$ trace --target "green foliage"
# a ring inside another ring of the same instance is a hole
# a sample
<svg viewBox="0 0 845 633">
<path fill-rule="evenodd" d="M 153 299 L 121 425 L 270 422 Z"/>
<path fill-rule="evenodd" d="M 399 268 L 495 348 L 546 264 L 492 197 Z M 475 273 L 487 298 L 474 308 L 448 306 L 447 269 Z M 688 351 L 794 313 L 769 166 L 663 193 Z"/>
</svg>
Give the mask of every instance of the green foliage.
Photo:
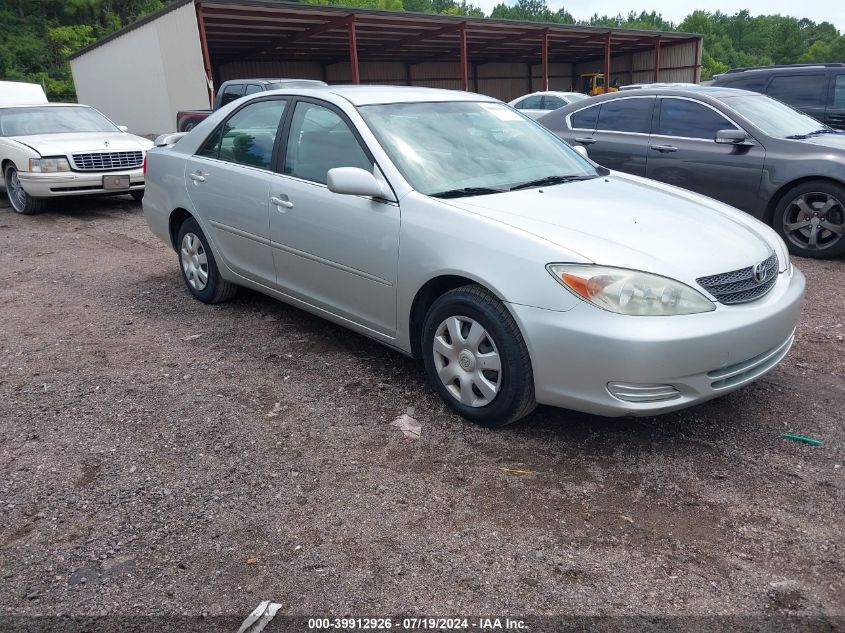
<svg viewBox="0 0 845 633">
<path fill-rule="evenodd" d="M 163 7 L 172 0 L 0 0 L 0 79 L 14 79 L 42 83 L 51 100 L 75 101 L 75 94 L 67 58 L 72 53 L 147 14 Z M 845 37 L 829 22 L 816 23 L 810 20 L 778 15 L 752 16 L 746 9 L 731 15 L 697 9 L 676 26 L 654 11 L 611 16 L 595 14 L 588 20 L 577 23 L 605 27 L 700 33 L 704 38 L 702 57 L 702 79 L 735 67 L 785 63 L 845 62 Z M 483 17 L 483 11 L 466 0 L 300 0 L 310 4 L 326 4 L 377 9 Z M 577 22 L 566 9 L 552 10 L 544 0 L 505 0 L 492 9 L 491 18 L 570 24 Z"/>
</svg>

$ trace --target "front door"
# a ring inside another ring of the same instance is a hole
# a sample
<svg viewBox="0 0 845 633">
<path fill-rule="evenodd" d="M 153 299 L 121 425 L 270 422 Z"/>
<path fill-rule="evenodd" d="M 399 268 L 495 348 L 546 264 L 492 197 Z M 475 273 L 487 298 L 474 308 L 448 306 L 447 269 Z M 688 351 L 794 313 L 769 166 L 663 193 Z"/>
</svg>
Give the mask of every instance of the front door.
<svg viewBox="0 0 845 633">
<path fill-rule="evenodd" d="M 398 204 L 361 196 L 335 194 L 326 188 L 327 172 L 334 167 L 358 167 L 378 174 L 377 167 L 346 116 L 333 106 L 320 101 L 300 99 L 295 103 L 279 171 L 274 177 L 270 189 L 270 231 L 278 283 L 284 291 L 299 299 L 386 336 L 393 337 L 396 331 L 396 293 L 400 216 Z"/>
<path fill-rule="evenodd" d="M 219 256 L 236 273 L 265 285 L 275 284 L 275 269 L 269 242 L 269 195 L 275 142 L 287 101 L 283 99 L 268 98 L 251 102 L 237 110 L 210 136 L 197 153 L 187 161 L 184 177 L 188 193 Z"/>
<path fill-rule="evenodd" d="M 647 171 L 647 177 L 703 194 L 743 210 L 752 211 L 759 207 L 758 193 L 765 157 L 765 149 L 752 139 L 744 145 L 717 144 L 714 139 L 718 130 L 740 128 L 709 105 L 688 98 L 662 97 L 657 104 L 658 111 L 649 144 Z"/>
</svg>

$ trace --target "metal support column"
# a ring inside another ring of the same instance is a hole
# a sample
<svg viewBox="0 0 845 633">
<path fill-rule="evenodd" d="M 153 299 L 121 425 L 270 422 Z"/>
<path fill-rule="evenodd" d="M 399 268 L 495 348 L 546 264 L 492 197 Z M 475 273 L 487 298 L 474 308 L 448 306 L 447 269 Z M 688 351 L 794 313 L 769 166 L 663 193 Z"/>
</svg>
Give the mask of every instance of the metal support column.
<svg viewBox="0 0 845 633">
<path fill-rule="evenodd" d="M 544 29 L 542 37 L 542 55 L 541 53 L 542 61 L 543 85 L 543 91 L 549 91 L 549 80 L 548 57 L 548 35 L 549 37 L 548 29 Z"/>
<path fill-rule="evenodd" d="M 609 92 L 610 80 L 610 67 L 611 61 L 610 57 L 612 32 L 607 32 L 605 39 L 604 64 L 604 93 Z"/>
<path fill-rule="evenodd" d="M 466 29 L 467 25 L 464 21 L 460 27 L 459 33 L 460 35 L 461 70 L 461 88 L 464 92 L 469 90 L 468 69 L 467 38 Z"/>
<path fill-rule="evenodd" d="M 360 78 L 357 45 L 355 20 L 355 16 L 351 15 L 348 19 L 347 24 L 348 31 L 349 49 L 350 64 L 352 83 L 355 84 L 360 84 Z"/>
</svg>

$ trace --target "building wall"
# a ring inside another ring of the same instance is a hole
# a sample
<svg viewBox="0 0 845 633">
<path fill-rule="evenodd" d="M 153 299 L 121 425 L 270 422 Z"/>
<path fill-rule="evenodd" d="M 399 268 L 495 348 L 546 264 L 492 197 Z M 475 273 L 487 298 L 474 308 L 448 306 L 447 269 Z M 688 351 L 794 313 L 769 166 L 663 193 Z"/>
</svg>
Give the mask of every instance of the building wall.
<svg viewBox="0 0 845 633">
<path fill-rule="evenodd" d="M 700 64 L 700 47 L 696 58 L 696 41 L 661 46 L 659 82 L 680 82 L 697 83 L 696 64 Z M 635 83 L 649 83 L 654 81 L 654 54 L 653 50 L 618 56 L 611 58 L 611 85 L 618 81 L 620 85 Z M 575 65 L 576 74 L 592 72 L 604 72 L 604 60 L 594 60 Z"/>
<path fill-rule="evenodd" d="M 128 126 L 131 132 L 142 135 L 157 134 L 175 130 L 175 115 L 178 110 L 209 108 L 209 102 L 194 4 L 187 4 L 168 13 L 70 61 L 79 102 L 94 106 L 119 124 Z"/>
</svg>

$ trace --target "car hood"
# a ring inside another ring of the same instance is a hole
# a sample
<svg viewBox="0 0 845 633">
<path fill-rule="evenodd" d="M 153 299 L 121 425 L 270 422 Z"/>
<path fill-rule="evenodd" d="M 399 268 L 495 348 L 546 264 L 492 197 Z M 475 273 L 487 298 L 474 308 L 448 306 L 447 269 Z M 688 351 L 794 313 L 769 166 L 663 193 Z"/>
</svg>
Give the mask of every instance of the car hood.
<svg viewBox="0 0 845 633">
<path fill-rule="evenodd" d="M 65 156 L 71 153 L 80 152 L 145 150 L 153 147 L 153 143 L 145 138 L 126 133 L 116 132 L 112 133 L 72 133 L 14 136 L 8 138 L 31 148 L 42 156 Z"/>
<path fill-rule="evenodd" d="M 692 283 L 699 277 L 745 268 L 766 259 L 773 251 L 778 253 L 782 270 L 785 266 L 780 239 L 771 229 L 745 213 L 711 199 L 674 187 L 629 175 L 614 173 L 610 176 L 547 187 L 443 201 L 464 210 L 481 214 L 545 239 L 563 248 L 567 253 L 561 261 L 586 262 L 650 272 Z"/>
</svg>

